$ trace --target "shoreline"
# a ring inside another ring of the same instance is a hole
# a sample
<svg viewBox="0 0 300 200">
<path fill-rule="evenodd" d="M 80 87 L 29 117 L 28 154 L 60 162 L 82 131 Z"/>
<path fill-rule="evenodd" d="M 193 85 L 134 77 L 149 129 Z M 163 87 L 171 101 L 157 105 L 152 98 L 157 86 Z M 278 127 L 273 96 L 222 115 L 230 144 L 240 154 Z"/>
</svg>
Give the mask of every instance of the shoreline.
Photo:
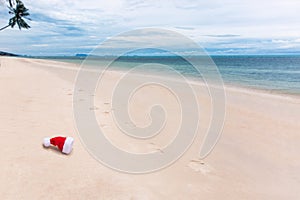
<svg viewBox="0 0 300 200">
<path fill-rule="evenodd" d="M 282 99 L 289 99 L 293 101 L 297 101 L 300 100 L 300 93 L 290 93 L 281 91 L 274 89 L 265 89 L 256 87 L 252 87 L 243 85 L 224 83 L 224 87 L 226 90 L 237 91 L 248 94 L 257 94 L 257 95 L 270 97 Z M 49 59 L 44 59 L 34 58 L 32 60 L 49 61 L 53 62 L 54 65 L 57 64 L 63 63 L 69 65 L 68 69 L 72 67 L 73 65 L 73 70 L 81 69 L 80 68 L 81 64 L 64 61 L 60 61 Z M 157 73 L 143 74 L 143 72 L 136 73 L 136 75 L 138 75 L 157 78 L 165 78 L 165 74 L 161 75 Z M 197 85 L 205 86 L 205 82 L 198 80 L 192 80 L 196 78 L 194 77 L 186 77 L 189 83 Z M 123 69 L 119 68 L 119 69 L 109 70 L 107 71 L 122 73 L 127 72 Z M 167 76 L 168 79 L 176 81 L 172 76 Z M 212 85 L 212 87 L 216 87 L 216 85 Z M 92 66 L 88 66 L 92 68 L 94 67 Z M 30 60 L 32 59 L 30 57 L 29 60 Z M 24 58 L 27 59 L 29 58 Z"/>
</svg>

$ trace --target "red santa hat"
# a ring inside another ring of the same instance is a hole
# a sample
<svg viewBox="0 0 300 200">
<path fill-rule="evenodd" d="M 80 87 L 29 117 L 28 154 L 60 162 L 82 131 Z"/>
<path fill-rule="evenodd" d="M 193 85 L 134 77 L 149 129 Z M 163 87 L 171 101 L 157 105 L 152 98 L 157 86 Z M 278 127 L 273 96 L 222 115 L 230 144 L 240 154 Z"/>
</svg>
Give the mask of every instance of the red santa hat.
<svg viewBox="0 0 300 200">
<path fill-rule="evenodd" d="M 72 148 L 74 141 L 75 140 L 71 137 L 65 137 L 57 136 L 59 137 L 48 138 L 44 138 L 43 146 L 48 147 L 51 145 L 57 146 L 63 154 L 64 153 L 69 155 L 72 150 Z"/>
</svg>

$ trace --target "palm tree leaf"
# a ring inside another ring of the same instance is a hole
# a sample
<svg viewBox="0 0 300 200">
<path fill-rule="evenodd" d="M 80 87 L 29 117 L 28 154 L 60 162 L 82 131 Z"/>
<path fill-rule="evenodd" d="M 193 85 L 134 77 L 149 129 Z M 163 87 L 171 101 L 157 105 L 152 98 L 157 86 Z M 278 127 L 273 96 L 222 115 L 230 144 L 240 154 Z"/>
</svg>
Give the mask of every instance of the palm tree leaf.
<svg viewBox="0 0 300 200">
<path fill-rule="evenodd" d="M 13 5 L 12 4 L 12 0 L 9 0 L 9 4 L 11 8 Z"/>
<path fill-rule="evenodd" d="M 31 20 L 31 19 L 27 17 L 31 14 L 28 13 L 29 10 L 26 8 L 21 0 L 17 0 L 13 1 L 14 0 L 8 0 L 10 6 L 8 6 L 9 10 L 9 14 L 11 14 L 15 16 L 10 19 L 9 20 L 8 26 L 11 26 L 13 29 L 16 24 L 17 24 L 19 29 L 21 30 L 23 28 L 27 29 L 31 27 L 26 23 L 27 22 L 23 19 Z M 14 6 L 14 2 L 16 3 L 15 8 Z"/>
<path fill-rule="evenodd" d="M 22 13 L 19 15 L 24 16 L 29 16 L 31 14 L 27 13 Z"/>
<path fill-rule="evenodd" d="M 19 19 L 19 23 L 22 29 L 23 28 L 28 29 L 30 27 L 23 19 Z"/>
<path fill-rule="evenodd" d="M 14 17 L 9 20 L 9 25 L 13 28 L 15 26 L 17 19 L 18 18 Z"/>
</svg>

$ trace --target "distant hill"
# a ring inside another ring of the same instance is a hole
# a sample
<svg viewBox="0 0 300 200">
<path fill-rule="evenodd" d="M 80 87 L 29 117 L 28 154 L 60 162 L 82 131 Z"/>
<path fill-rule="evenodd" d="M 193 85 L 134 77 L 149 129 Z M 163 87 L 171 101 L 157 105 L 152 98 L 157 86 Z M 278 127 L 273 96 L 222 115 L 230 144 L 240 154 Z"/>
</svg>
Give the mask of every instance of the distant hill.
<svg viewBox="0 0 300 200">
<path fill-rule="evenodd" d="M 10 53 L 0 51 L 0 56 L 18 56 L 18 55 Z"/>
<path fill-rule="evenodd" d="M 77 54 L 74 56 L 79 57 L 87 57 L 89 55 L 85 54 Z"/>
</svg>

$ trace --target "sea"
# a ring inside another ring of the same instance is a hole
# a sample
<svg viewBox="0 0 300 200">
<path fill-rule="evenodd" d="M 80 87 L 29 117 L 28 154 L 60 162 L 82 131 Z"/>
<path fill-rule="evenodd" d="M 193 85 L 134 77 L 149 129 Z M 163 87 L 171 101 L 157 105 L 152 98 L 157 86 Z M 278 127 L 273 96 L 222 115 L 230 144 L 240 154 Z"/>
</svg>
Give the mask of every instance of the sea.
<svg viewBox="0 0 300 200">
<path fill-rule="evenodd" d="M 262 90 L 271 93 L 285 94 L 299 96 L 300 94 L 300 55 L 239 55 L 227 56 L 210 56 L 218 70 L 221 77 L 225 85 L 243 87 L 258 90 Z M 90 58 L 84 56 L 80 57 L 42 57 L 44 58 L 59 61 L 80 64 L 84 62 L 85 65 L 102 66 L 109 60 L 113 60 L 109 67 L 111 70 L 128 70 L 139 66 L 143 66 L 142 72 L 149 74 L 153 73 L 156 75 L 167 76 L 170 69 L 175 70 L 184 76 L 195 81 L 199 80 L 203 77 L 196 68 L 186 59 L 179 56 L 124 56 L 113 59 L 109 57 L 100 57 Z M 211 68 L 211 63 L 208 63 L 206 67 L 201 68 L 202 72 L 206 70 L 209 72 Z M 162 67 L 151 67 L 158 63 L 161 66 L 166 66 L 166 70 Z M 197 58 L 191 59 L 202 59 L 201 57 Z"/>
</svg>

